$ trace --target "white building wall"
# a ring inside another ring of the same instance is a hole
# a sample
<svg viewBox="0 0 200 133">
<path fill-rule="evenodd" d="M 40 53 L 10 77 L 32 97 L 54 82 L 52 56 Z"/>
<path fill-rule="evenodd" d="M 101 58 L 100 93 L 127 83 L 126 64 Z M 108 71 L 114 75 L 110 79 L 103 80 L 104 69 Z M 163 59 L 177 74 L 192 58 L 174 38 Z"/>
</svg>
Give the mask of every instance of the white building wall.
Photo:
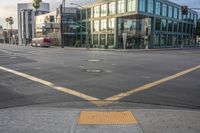
<svg viewBox="0 0 200 133">
<path fill-rule="evenodd" d="M 34 36 L 35 30 L 35 20 L 34 22 L 35 14 L 35 10 L 32 5 L 33 5 L 32 1 L 31 3 L 18 3 L 17 7 L 18 19 L 18 26 L 19 40 L 19 44 L 23 44 L 23 35 L 22 30 L 23 32 L 23 27 L 25 24 L 26 28 L 25 27 L 26 31 L 26 35 L 28 38 L 29 30 L 27 29 L 32 28 L 32 39 L 35 35 Z M 40 14 L 46 13 L 50 11 L 50 7 L 49 3 L 41 3 L 41 5 L 39 9 L 37 10 L 41 13 Z M 33 10 L 32 16 L 28 16 L 28 14 L 26 14 L 24 20 L 23 17 L 24 16 L 20 17 L 22 13 L 20 13 L 24 10 Z M 28 19 L 28 17 L 31 17 L 32 19 L 31 23 Z M 30 28 L 29 22 L 32 26 Z M 23 22 L 21 21 L 25 20 L 27 21 Z"/>
</svg>

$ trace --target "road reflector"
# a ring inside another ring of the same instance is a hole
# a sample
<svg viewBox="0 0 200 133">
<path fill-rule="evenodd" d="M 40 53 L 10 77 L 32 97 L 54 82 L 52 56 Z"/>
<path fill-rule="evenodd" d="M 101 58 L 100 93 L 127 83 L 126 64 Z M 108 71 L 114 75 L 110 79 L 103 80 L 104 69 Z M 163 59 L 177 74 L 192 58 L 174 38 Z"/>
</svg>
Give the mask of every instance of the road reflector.
<svg viewBox="0 0 200 133">
<path fill-rule="evenodd" d="M 136 119 L 132 113 L 133 112 L 127 111 L 129 112 L 100 112 L 88 111 L 84 111 L 80 113 L 80 115 L 78 123 L 81 125 L 131 125 L 136 124 L 138 123 Z"/>
</svg>

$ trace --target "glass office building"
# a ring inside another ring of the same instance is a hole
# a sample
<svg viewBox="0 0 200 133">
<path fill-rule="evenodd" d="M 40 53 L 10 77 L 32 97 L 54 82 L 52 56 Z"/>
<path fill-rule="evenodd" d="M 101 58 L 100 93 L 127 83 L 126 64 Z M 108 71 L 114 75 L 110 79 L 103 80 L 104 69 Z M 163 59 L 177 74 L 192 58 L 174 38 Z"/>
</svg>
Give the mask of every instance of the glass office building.
<svg viewBox="0 0 200 133">
<path fill-rule="evenodd" d="M 126 48 L 134 49 L 153 48 L 172 48 L 187 47 L 191 47 L 195 46 L 196 42 L 196 33 L 197 12 L 189 9 L 188 15 L 182 15 L 181 6 L 177 4 L 167 0 L 102 0 L 93 4 L 85 6 L 85 9 L 80 9 L 79 14 L 79 22 L 83 26 L 80 26 L 80 31 L 77 38 L 81 41 L 82 45 L 89 43 L 92 47 L 103 48 L 124 48 L 123 41 L 123 34 L 126 34 L 127 38 Z"/>
</svg>

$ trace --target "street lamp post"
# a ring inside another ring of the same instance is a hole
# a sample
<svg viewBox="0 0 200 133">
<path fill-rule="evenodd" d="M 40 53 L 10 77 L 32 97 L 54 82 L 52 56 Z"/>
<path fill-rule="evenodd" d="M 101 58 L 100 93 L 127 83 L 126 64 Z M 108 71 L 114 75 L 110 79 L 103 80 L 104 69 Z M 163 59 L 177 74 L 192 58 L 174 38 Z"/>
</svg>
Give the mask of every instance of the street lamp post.
<svg viewBox="0 0 200 133">
<path fill-rule="evenodd" d="M 64 24 L 63 20 L 64 21 L 63 19 L 64 15 L 63 15 L 65 12 L 65 0 L 62 0 L 62 4 L 60 8 L 62 9 L 60 9 L 61 11 L 61 27 L 60 25 L 61 29 L 60 28 L 61 36 L 61 48 L 64 48 L 64 29 L 63 22 Z"/>
</svg>

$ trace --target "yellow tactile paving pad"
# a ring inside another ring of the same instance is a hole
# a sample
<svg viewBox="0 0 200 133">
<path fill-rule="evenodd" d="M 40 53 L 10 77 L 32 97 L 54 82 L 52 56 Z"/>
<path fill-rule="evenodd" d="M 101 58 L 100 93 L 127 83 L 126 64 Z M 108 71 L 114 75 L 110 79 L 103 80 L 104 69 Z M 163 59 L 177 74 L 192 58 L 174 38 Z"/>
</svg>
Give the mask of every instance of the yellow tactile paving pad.
<svg viewBox="0 0 200 133">
<path fill-rule="evenodd" d="M 96 112 L 84 111 L 80 113 L 80 115 L 78 123 L 84 125 L 108 125 L 106 124 L 113 125 L 124 125 L 137 124 L 137 121 L 132 113 L 133 112 Z"/>
</svg>

